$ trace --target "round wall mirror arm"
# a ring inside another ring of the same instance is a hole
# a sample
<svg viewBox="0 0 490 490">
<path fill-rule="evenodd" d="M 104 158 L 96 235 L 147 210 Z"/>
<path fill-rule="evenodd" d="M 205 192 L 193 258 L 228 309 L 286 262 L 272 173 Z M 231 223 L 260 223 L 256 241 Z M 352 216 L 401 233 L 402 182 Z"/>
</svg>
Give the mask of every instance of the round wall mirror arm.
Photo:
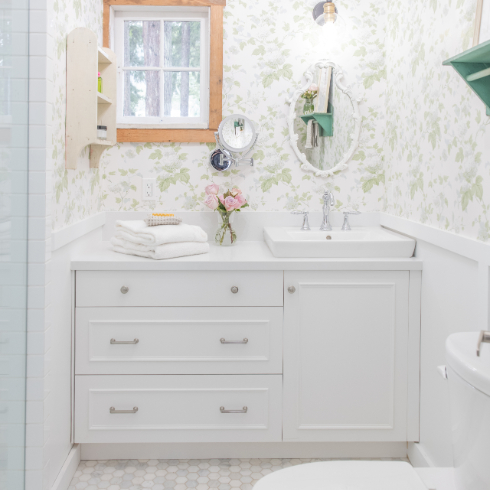
<svg viewBox="0 0 490 490">
<path fill-rule="evenodd" d="M 233 115 L 225 119 L 220 125 L 219 131 L 214 133 L 217 147 L 210 155 L 210 163 L 213 168 L 218 171 L 223 171 L 227 170 L 232 166 L 254 166 L 254 158 L 244 158 L 253 148 L 257 142 L 259 136 L 254 129 L 251 141 L 243 148 L 243 151 L 238 151 L 225 142 L 222 136 L 223 127 L 227 119 L 235 118 L 239 115 Z M 248 121 L 248 119 L 240 115 L 240 120 L 242 119 Z"/>
</svg>

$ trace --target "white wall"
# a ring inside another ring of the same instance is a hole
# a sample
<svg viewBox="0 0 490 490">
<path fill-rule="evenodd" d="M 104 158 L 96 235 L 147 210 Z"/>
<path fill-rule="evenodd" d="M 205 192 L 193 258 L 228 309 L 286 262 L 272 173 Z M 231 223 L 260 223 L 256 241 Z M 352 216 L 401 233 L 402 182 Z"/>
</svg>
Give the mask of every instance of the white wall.
<svg viewBox="0 0 490 490">
<path fill-rule="evenodd" d="M 72 275 L 70 267 L 70 263 L 73 257 L 94 243 L 102 240 L 102 228 L 98 228 L 52 253 L 50 264 L 51 274 L 51 292 L 53 300 L 56 306 L 53 310 L 49 329 L 46 330 L 45 378 L 44 429 L 48 437 L 44 455 L 45 459 L 49 462 L 49 466 L 46 470 L 47 488 L 51 488 L 72 447 L 71 439 L 71 385 L 72 307 Z"/>
<path fill-rule="evenodd" d="M 452 466 L 451 424 L 449 398 L 449 385 L 436 370 L 437 366 L 446 364 L 445 357 L 445 341 L 450 334 L 457 332 L 478 330 L 478 262 L 422 241 L 418 241 L 416 256 L 424 261 L 422 288 L 421 331 L 421 448 L 435 466 Z"/>
<path fill-rule="evenodd" d="M 420 444 L 409 444 L 409 457 L 414 465 L 452 466 L 451 416 L 449 402 L 449 385 L 437 371 L 437 366 L 445 365 L 445 343 L 448 336 L 456 332 L 490 329 L 488 310 L 490 302 L 489 292 L 490 245 L 411 221 L 385 214 L 381 214 L 380 220 L 382 225 L 411 236 L 417 239 L 416 256 L 423 260 L 421 315 L 421 369 Z"/>
<path fill-rule="evenodd" d="M 51 119 L 52 105 L 52 38 L 49 33 L 48 0 L 30 0 L 29 55 L 29 195 L 28 292 L 27 379 L 26 428 L 26 490 L 42 490 L 47 487 L 47 475 L 50 463 L 46 450 L 49 443 L 49 435 L 45 431 L 46 373 L 50 366 L 46 362 L 46 354 L 49 348 L 49 339 L 47 335 L 50 325 L 50 316 L 53 310 L 49 289 L 50 284 L 51 228 L 51 183 L 52 169 L 50 155 L 52 151 Z"/>
</svg>

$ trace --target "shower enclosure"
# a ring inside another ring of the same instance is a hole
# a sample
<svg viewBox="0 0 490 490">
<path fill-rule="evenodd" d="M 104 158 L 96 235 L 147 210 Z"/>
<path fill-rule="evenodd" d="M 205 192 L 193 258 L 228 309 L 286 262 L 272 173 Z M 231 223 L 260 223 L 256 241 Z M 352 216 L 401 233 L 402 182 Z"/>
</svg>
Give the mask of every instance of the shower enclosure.
<svg viewBox="0 0 490 490">
<path fill-rule="evenodd" d="M 27 282 L 27 231 L 28 201 L 28 102 L 29 50 L 29 0 L 0 0 L 0 490 L 23 490 L 25 477 L 26 377 Z"/>
</svg>

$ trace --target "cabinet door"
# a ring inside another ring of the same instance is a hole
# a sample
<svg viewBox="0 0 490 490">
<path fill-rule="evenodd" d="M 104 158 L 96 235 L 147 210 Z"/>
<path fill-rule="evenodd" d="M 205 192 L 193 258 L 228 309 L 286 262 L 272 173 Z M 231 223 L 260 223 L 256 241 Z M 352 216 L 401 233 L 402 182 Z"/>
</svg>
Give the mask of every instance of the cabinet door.
<svg viewBox="0 0 490 490">
<path fill-rule="evenodd" d="M 361 271 L 340 271 L 316 272 L 286 272 L 285 277 L 284 373 L 284 440 L 295 441 L 404 441 L 407 437 L 407 368 L 409 272 Z M 294 293 L 287 291 L 290 286 L 296 288 Z"/>
</svg>

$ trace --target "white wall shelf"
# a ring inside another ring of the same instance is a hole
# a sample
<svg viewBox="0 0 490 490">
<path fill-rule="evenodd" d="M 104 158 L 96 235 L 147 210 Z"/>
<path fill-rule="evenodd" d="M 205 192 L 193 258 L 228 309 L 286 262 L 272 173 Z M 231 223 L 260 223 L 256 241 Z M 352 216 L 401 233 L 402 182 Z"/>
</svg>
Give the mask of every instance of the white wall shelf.
<svg viewBox="0 0 490 490">
<path fill-rule="evenodd" d="M 99 104 L 112 104 L 112 99 L 111 99 L 102 93 L 97 93 L 98 103 Z"/>
<path fill-rule="evenodd" d="M 77 169 L 77 161 L 83 149 L 90 144 L 90 168 L 98 168 L 101 155 L 105 149 L 115 145 L 117 141 L 116 118 L 117 111 L 116 102 L 117 98 L 116 63 L 116 56 L 110 49 L 98 47 L 96 34 L 87 28 L 77 28 L 70 33 L 67 38 L 67 101 L 66 124 L 66 169 Z M 107 126 L 108 130 L 107 140 L 101 140 L 97 138 L 97 125 Z M 103 80 L 103 93 L 98 93 L 98 72 L 100 72 Z"/>
</svg>

